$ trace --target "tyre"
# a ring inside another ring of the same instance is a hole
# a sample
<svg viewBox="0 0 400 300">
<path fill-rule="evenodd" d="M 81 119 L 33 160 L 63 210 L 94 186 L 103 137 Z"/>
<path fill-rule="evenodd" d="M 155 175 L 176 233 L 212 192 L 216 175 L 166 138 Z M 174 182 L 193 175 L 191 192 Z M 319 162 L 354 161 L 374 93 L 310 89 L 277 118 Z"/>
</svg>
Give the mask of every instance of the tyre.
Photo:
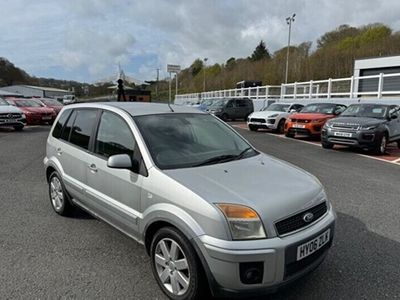
<svg viewBox="0 0 400 300">
<path fill-rule="evenodd" d="M 249 125 L 250 132 L 251 131 L 258 131 L 258 127 L 257 127 L 253 125 Z"/>
<path fill-rule="evenodd" d="M 286 131 L 285 136 L 289 138 L 294 138 L 295 136 L 295 134 L 288 132 L 287 133 Z"/>
<path fill-rule="evenodd" d="M 201 264 L 189 240 L 181 233 L 176 229 L 172 227 L 163 227 L 154 236 L 152 241 L 150 250 L 152 271 L 155 278 L 162 291 L 171 299 L 177 300 L 190 299 L 205 299 L 205 294 L 208 290 L 207 285 L 205 285 L 204 274 Z"/>
<path fill-rule="evenodd" d="M 387 134 L 385 133 L 378 139 L 374 149 L 373 152 L 378 155 L 384 155 L 386 151 L 387 143 Z"/>
<path fill-rule="evenodd" d="M 73 212 L 73 207 L 70 201 L 68 194 L 67 194 L 63 183 L 58 173 L 55 171 L 49 176 L 49 195 L 51 204 L 55 212 L 60 215 L 64 216 L 68 216 Z"/>
<path fill-rule="evenodd" d="M 17 131 L 22 131 L 24 127 L 23 125 L 18 125 L 20 126 L 14 126 L 14 130 Z"/>
<path fill-rule="evenodd" d="M 276 131 L 277 133 L 282 134 L 284 133 L 284 128 L 286 120 L 285 119 L 281 119 L 278 124 Z"/>
<path fill-rule="evenodd" d="M 322 147 L 325 149 L 333 149 L 334 146 L 335 145 L 329 142 L 321 142 Z"/>
<path fill-rule="evenodd" d="M 221 119 L 224 121 L 227 121 L 228 119 L 228 115 L 225 113 L 221 115 Z"/>
</svg>

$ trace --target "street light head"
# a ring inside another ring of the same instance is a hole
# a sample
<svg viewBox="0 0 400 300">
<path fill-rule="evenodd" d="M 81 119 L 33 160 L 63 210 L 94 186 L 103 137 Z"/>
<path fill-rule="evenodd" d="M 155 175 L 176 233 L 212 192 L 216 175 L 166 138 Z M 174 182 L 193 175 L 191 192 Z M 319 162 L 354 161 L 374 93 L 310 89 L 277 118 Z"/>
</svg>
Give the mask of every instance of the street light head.
<svg viewBox="0 0 400 300">
<path fill-rule="evenodd" d="M 292 17 L 293 20 L 293 22 L 296 15 L 295 12 Z"/>
</svg>

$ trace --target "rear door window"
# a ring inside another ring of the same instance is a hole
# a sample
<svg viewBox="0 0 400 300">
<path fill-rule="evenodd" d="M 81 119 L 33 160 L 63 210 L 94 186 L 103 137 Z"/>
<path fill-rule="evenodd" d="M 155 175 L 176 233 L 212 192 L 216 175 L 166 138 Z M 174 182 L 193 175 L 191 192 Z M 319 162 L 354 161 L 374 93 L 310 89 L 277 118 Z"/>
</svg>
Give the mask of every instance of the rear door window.
<svg viewBox="0 0 400 300">
<path fill-rule="evenodd" d="M 87 150 L 89 149 L 89 144 L 92 133 L 96 122 L 98 110 L 94 109 L 82 109 L 77 111 L 77 113 L 74 124 L 71 131 L 70 142 L 71 143 L 80 147 Z"/>
</svg>

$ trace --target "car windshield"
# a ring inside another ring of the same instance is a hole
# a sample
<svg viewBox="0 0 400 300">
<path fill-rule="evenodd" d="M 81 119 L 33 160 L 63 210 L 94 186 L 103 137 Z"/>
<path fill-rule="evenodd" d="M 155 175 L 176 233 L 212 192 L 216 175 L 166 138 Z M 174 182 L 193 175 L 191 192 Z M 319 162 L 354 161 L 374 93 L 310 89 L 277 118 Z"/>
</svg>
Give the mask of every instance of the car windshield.
<svg viewBox="0 0 400 300">
<path fill-rule="evenodd" d="M 61 103 L 56 100 L 50 99 L 41 99 L 41 103 L 42 101 L 45 105 L 52 106 L 64 106 Z"/>
<path fill-rule="evenodd" d="M 220 107 L 224 106 L 227 102 L 229 100 L 223 99 L 219 99 L 221 100 L 217 100 L 213 102 L 210 106 L 210 108 L 216 107 Z"/>
<path fill-rule="evenodd" d="M 341 117 L 361 117 L 378 118 L 380 119 L 385 118 L 387 110 L 387 106 L 383 105 L 365 104 L 358 104 L 354 105 L 350 105 L 341 115 Z"/>
<path fill-rule="evenodd" d="M 8 102 L 7 103 L 4 99 L 0 98 L 0 106 L 8 106 L 9 105 Z"/>
<path fill-rule="evenodd" d="M 252 147 L 233 130 L 222 122 L 208 114 L 177 113 L 173 114 L 163 114 L 139 116 L 134 117 L 135 120 L 156 165 L 161 169 L 174 169 L 192 167 L 204 165 L 220 163 L 232 160 L 250 157 L 258 154 Z"/>
<path fill-rule="evenodd" d="M 16 100 L 15 103 L 17 107 L 42 107 L 44 106 L 34 100 Z"/>
<path fill-rule="evenodd" d="M 300 112 L 303 113 L 311 113 L 330 114 L 334 114 L 334 113 L 336 106 L 335 104 L 323 103 L 319 103 L 315 104 L 310 104 L 304 107 Z"/>
<path fill-rule="evenodd" d="M 272 111 L 287 112 L 287 111 L 289 108 L 290 104 L 272 104 L 262 110 L 265 111 Z"/>
<path fill-rule="evenodd" d="M 203 105 L 208 107 L 212 105 L 214 101 L 210 99 L 211 100 L 204 100 L 200 103 Z"/>
</svg>

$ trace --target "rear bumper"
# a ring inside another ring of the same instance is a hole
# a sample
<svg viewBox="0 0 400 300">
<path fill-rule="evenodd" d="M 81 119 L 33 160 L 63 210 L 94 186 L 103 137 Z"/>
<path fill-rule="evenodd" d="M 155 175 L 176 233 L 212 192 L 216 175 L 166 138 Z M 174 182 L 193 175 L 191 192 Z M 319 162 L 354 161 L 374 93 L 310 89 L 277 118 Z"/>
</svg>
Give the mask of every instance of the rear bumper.
<svg viewBox="0 0 400 300">
<path fill-rule="evenodd" d="M 212 291 L 215 296 L 228 296 L 232 297 L 242 295 L 257 295 L 274 292 L 278 289 L 296 280 L 305 275 L 317 267 L 325 258 L 332 243 L 336 216 L 334 212 L 330 209 L 324 217 L 312 226 L 299 232 L 287 236 L 253 241 L 225 241 L 216 239 L 209 236 L 201 236 L 195 239 L 196 245 L 200 251 L 202 259 L 212 287 Z M 297 247 L 302 244 L 315 238 L 330 228 L 331 240 L 321 248 L 309 256 L 300 261 L 296 261 Z M 251 284 L 243 283 L 241 276 L 241 267 L 247 263 L 256 263 L 262 267 L 262 279 L 259 283 Z"/>
</svg>

